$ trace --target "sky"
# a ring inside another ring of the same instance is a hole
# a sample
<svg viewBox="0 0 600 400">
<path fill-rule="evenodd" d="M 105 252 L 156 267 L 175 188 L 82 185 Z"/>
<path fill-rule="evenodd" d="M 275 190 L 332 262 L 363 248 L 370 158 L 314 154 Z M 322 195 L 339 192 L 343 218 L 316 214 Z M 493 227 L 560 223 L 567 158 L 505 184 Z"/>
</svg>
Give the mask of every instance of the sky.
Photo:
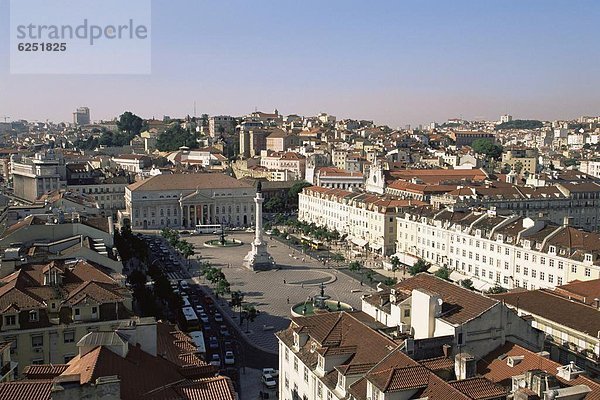
<svg viewBox="0 0 600 400">
<path fill-rule="evenodd" d="M 111 119 L 127 109 L 145 118 L 193 115 L 195 101 L 197 113 L 240 115 L 256 110 L 271 112 L 276 108 L 283 114 L 315 115 L 323 111 L 341 118 L 367 119 L 394 127 L 455 118 L 495 120 L 507 112 L 516 118 L 553 120 L 600 114 L 600 46 L 597 21 L 600 16 L 600 2 L 595 0 L 470 0 L 359 1 L 355 0 L 266 0 L 250 1 L 152 0 L 152 69 L 150 74 L 132 75 L 10 75 L 9 50 L 9 0 L 0 0 L 0 118 L 36 120 L 70 121 L 76 106 L 90 107 L 92 120 Z"/>
</svg>

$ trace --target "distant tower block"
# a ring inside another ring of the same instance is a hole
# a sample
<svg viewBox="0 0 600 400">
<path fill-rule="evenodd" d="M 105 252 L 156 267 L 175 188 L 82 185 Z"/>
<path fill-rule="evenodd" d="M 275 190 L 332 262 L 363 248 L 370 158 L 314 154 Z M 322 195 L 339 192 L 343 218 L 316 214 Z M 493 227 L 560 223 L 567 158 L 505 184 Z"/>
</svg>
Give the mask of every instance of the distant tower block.
<svg viewBox="0 0 600 400">
<path fill-rule="evenodd" d="M 263 238 L 262 215 L 262 204 L 264 200 L 262 196 L 261 184 L 259 181 L 255 200 L 255 238 L 251 244 L 252 248 L 244 259 L 244 264 L 248 269 L 255 270 L 264 270 L 273 266 L 274 262 L 267 250 L 267 245 Z"/>
</svg>

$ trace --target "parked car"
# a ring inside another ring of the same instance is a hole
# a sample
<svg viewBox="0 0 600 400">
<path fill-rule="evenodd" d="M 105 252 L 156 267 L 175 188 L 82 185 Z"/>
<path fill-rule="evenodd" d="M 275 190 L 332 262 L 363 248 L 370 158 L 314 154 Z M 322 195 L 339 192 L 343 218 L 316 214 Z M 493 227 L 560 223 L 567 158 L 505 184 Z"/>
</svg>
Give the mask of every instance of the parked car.
<svg viewBox="0 0 600 400">
<path fill-rule="evenodd" d="M 221 365 L 220 355 L 218 354 L 213 354 L 211 359 L 210 364 L 217 367 L 220 367 Z"/>
<path fill-rule="evenodd" d="M 235 363 L 234 353 L 231 351 L 227 351 L 225 352 L 224 361 L 225 365 L 234 365 Z"/>
<path fill-rule="evenodd" d="M 263 368 L 262 373 L 263 371 L 263 375 L 270 375 L 274 377 L 276 377 L 279 375 L 279 371 L 273 368 Z"/>
<path fill-rule="evenodd" d="M 261 378 L 261 382 L 265 385 L 264 386 L 270 389 L 273 389 L 277 387 L 277 382 L 273 376 L 269 374 L 263 374 Z"/>
<path fill-rule="evenodd" d="M 201 305 L 197 304 L 196 306 L 195 304 L 195 310 L 199 313 L 205 313 L 204 307 Z"/>
<path fill-rule="evenodd" d="M 212 349 L 218 349 L 219 345 L 216 337 L 215 336 L 211 336 L 209 339 L 209 348 Z"/>
<path fill-rule="evenodd" d="M 215 321 L 218 322 L 223 322 L 223 318 L 221 314 L 219 313 L 215 313 L 214 316 Z"/>
</svg>

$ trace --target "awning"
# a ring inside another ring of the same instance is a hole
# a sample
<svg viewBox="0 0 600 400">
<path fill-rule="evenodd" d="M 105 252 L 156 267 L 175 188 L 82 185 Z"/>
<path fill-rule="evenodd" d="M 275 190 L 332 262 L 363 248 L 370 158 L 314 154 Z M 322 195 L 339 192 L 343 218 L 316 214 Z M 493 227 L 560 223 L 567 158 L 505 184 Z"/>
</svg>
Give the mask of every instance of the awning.
<svg viewBox="0 0 600 400">
<path fill-rule="evenodd" d="M 451 272 L 449 277 L 452 281 L 456 282 L 467 279 L 471 280 L 475 289 L 479 291 L 485 291 L 489 289 L 495 285 L 486 282 L 476 277 L 467 275 L 455 270 Z"/>
<path fill-rule="evenodd" d="M 352 243 L 360 247 L 363 247 L 368 243 L 367 240 L 359 238 L 352 238 Z"/>
<path fill-rule="evenodd" d="M 379 243 L 375 243 L 370 245 L 370 248 L 374 250 L 378 250 L 382 248 L 383 246 L 383 245 Z"/>
</svg>

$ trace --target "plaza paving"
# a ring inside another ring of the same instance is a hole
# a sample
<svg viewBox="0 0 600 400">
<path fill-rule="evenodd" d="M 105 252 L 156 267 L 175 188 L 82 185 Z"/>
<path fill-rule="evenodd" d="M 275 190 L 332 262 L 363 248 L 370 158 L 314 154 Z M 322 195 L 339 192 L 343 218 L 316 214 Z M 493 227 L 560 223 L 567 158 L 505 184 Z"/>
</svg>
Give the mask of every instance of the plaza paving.
<svg viewBox="0 0 600 400">
<path fill-rule="evenodd" d="M 290 308 L 293 304 L 303 302 L 319 293 L 319 285 L 323 282 L 326 286 L 325 292 L 332 299 L 347 303 L 360 310 L 361 295 L 370 291 L 370 288 L 333 269 L 327 268 L 310 258 L 292 250 L 278 241 L 267 238 L 269 251 L 277 264 L 277 268 L 269 271 L 254 272 L 243 267 L 242 260 L 249 250 L 253 234 L 240 232 L 231 234 L 228 238 L 240 239 L 244 244 L 238 247 L 218 248 L 204 247 L 204 241 L 214 239 L 215 235 L 205 235 L 185 237 L 185 239 L 194 244 L 196 254 L 200 255 L 201 261 L 209 261 L 213 266 L 221 268 L 231 285 L 231 290 L 241 290 L 245 295 L 245 302 L 254 304 L 259 311 L 259 315 L 254 322 L 250 323 L 249 332 L 245 334 L 250 341 L 262 349 L 275 353 L 277 352 L 277 342 L 274 333 L 289 326 Z M 236 319 L 236 313 L 230 311 L 230 317 Z M 203 278 L 197 278 L 201 284 L 206 284 Z M 241 332 L 247 331 L 245 322 Z"/>
</svg>

